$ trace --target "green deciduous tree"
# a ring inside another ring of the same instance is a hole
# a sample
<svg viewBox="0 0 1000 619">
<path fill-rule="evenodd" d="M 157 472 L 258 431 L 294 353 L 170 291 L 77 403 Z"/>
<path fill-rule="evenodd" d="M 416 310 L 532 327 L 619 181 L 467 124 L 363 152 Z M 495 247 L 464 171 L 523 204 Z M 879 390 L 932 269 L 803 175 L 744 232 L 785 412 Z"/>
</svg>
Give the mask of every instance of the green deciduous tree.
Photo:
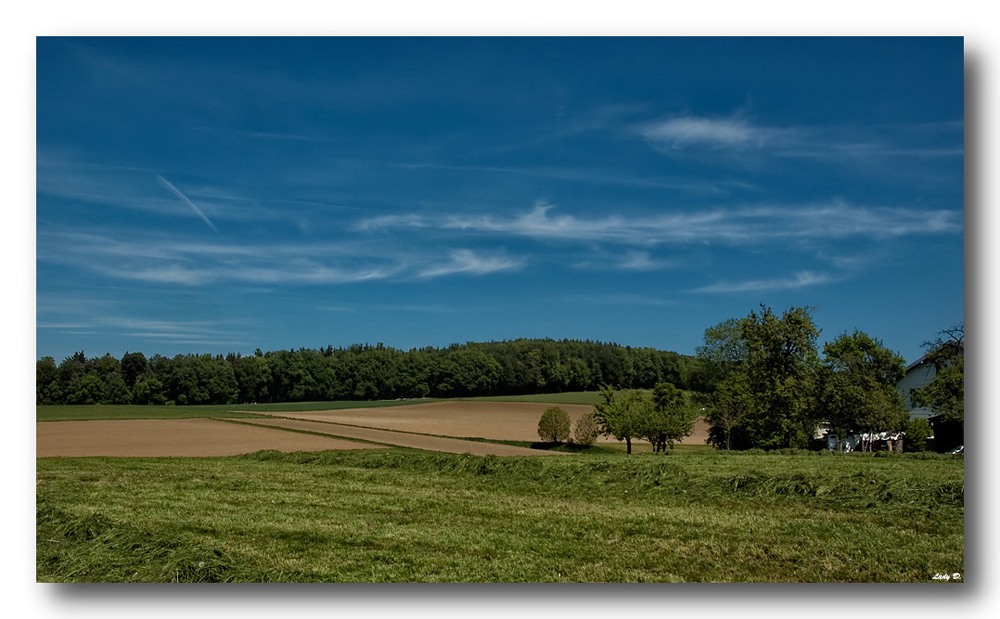
<svg viewBox="0 0 1000 619">
<path fill-rule="evenodd" d="M 261 354 L 248 357 L 242 357 L 233 365 L 238 387 L 239 401 L 247 403 L 265 402 L 269 401 L 269 389 L 272 378 L 271 372 L 268 366 L 268 360 Z"/>
<path fill-rule="evenodd" d="M 708 419 L 712 425 L 711 437 L 716 445 L 764 448 L 805 447 L 816 424 L 815 405 L 816 374 L 819 363 L 816 342 L 820 330 L 814 326 L 809 308 L 793 307 L 777 317 L 770 308 L 762 305 L 760 314 L 753 312 L 738 321 L 726 321 L 706 331 L 705 345 L 698 349 L 702 361 L 714 368 L 715 388 L 707 403 L 713 409 Z"/>
<path fill-rule="evenodd" d="M 104 389 L 103 381 L 95 374 L 89 373 L 78 377 L 71 382 L 68 388 L 67 402 L 71 404 L 95 404 L 100 403 Z"/>
<path fill-rule="evenodd" d="M 741 368 L 747 357 L 747 346 L 740 319 L 731 318 L 705 330 L 703 344 L 695 348 L 699 362 L 694 369 L 698 373 L 696 380 L 700 389 L 710 391 L 731 373 Z"/>
<path fill-rule="evenodd" d="M 719 448 L 728 450 L 750 448 L 750 444 L 743 426 L 744 421 L 754 406 L 751 389 L 745 372 L 734 372 L 718 383 L 708 402 L 709 413 L 706 418 L 710 426 L 709 435 L 709 442 Z"/>
<path fill-rule="evenodd" d="M 858 433 L 874 434 L 885 431 L 901 431 L 907 418 L 901 395 L 895 386 L 905 373 L 905 362 L 900 355 L 885 348 L 881 342 L 860 331 L 856 331 L 850 335 L 844 334 L 824 346 L 825 358 L 820 376 L 819 399 L 820 410 L 831 427 L 831 431 L 839 436 Z M 866 446 L 870 451 L 872 444 L 870 440 Z"/>
<path fill-rule="evenodd" d="M 79 351 L 70 356 L 65 358 L 59 365 L 59 369 L 60 381 L 69 396 L 68 390 L 70 385 L 76 380 L 88 372 L 90 363 L 83 351 Z"/>
<path fill-rule="evenodd" d="M 695 417 L 684 392 L 670 383 L 665 382 L 654 385 L 652 400 L 653 406 L 644 424 L 643 435 L 653 446 L 655 452 L 662 452 L 668 448 L 673 449 L 674 443 L 691 434 Z"/>
<path fill-rule="evenodd" d="M 567 412 L 560 407 L 549 407 L 543 413 L 539 421 L 537 431 L 541 440 L 554 443 L 566 441 L 570 435 L 570 418 Z"/>
<path fill-rule="evenodd" d="M 140 378 L 149 372 L 149 364 L 143 353 L 139 352 L 132 353 L 127 351 L 121 360 L 121 372 L 126 385 L 131 389 Z"/>
<path fill-rule="evenodd" d="M 964 325 L 960 324 L 939 333 L 939 337 L 933 342 L 923 344 L 928 351 L 926 357 L 934 364 L 936 372 L 935 378 L 931 382 L 912 394 L 912 401 L 919 406 L 928 406 L 942 415 L 949 421 L 964 422 Z"/>
<path fill-rule="evenodd" d="M 747 351 L 745 365 L 753 405 L 744 421 L 749 440 L 756 447 L 767 449 L 786 447 L 806 447 L 817 421 L 815 413 L 815 392 L 818 355 L 816 344 L 819 332 L 813 322 L 809 308 L 792 307 L 779 317 L 762 304 L 760 316 L 754 312 L 740 322 Z"/>
<path fill-rule="evenodd" d="M 908 452 L 927 451 L 928 447 L 928 440 L 933 434 L 933 430 L 930 423 L 926 419 L 920 418 L 910 418 L 904 426 L 905 437 L 904 444 L 904 450 Z"/>
<path fill-rule="evenodd" d="M 63 391 L 60 382 L 59 371 L 52 357 L 46 356 L 36 362 L 36 404 L 57 404 L 63 402 Z"/>
<path fill-rule="evenodd" d="M 164 385 L 156 376 L 150 375 L 137 380 L 132 390 L 134 404 L 147 405 L 161 405 L 166 403 L 167 399 L 164 393 Z"/>
<path fill-rule="evenodd" d="M 616 391 L 608 385 L 603 385 L 600 389 L 601 400 L 594 406 L 594 414 L 601 428 L 603 435 L 614 436 L 617 440 L 626 442 L 627 453 L 631 455 L 633 439 L 642 437 L 645 421 L 650 415 L 653 405 L 651 400 L 645 393 L 635 390 Z"/>
<path fill-rule="evenodd" d="M 101 395 L 99 403 L 104 404 L 127 404 L 132 403 L 132 394 L 119 372 L 108 374 L 103 380 Z"/>
<path fill-rule="evenodd" d="M 578 418 L 574 426 L 573 439 L 575 443 L 586 446 L 592 445 L 601 433 L 600 426 L 594 414 L 595 413 L 586 413 Z"/>
</svg>

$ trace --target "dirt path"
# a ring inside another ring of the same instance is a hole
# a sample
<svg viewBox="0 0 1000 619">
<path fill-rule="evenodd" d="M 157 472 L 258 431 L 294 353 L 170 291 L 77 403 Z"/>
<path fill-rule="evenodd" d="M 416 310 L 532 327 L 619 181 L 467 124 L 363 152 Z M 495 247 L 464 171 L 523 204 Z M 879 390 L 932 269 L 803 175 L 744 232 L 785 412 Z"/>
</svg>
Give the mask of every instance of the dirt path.
<svg viewBox="0 0 1000 619">
<path fill-rule="evenodd" d="M 316 432 L 354 439 L 366 440 L 393 445 L 448 453 L 507 456 L 524 455 L 534 456 L 545 455 L 570 455 L 562 452 L 553 452 L 500 444 L 469 441 L 459 439 L 430 436 L 332 423 L 327 421 L 292 419 L 255 420 L 241 419 L 242 423 Z"/>
<path fill-rule="evenodd" d="M 286 452 L 361 449 L 376 449 L 382 446 L 327 437 L 238 424 L 215 419 L 186 419 L 182 420 L 109 420 L 42 422 L 36 422 L 36 457 L 66 456 L 71 457 L 100 456 L 136 457 L 163 457 L 167 456 L 198 457 L 235 455 L 270 449 Z"/>
</svg>

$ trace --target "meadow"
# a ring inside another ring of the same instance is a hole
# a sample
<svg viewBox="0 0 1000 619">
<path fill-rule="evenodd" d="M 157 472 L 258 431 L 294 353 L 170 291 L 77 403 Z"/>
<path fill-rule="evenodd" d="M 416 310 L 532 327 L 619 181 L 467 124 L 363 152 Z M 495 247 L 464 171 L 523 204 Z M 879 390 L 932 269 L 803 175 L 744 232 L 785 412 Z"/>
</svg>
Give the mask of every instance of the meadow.
<svg viewBox="0 0 1000 619">
<path fill-rule="evenodd" d="M 339 401 L 251 404 L 226 404 L 173 406 L 151 405 L 36 405 L 36 421 L 112 420 L 117 419 L 180 419 L 224 417 L 229 418 L 251 418 L 260 417 L 252 412 L 295 412 L 317 410 L 331 410 L 390 407 L 438 401 L 434 399 L 427 398 L 416 400 L 368 401 L 347 400 Z"/>
<path fill-rule="evenodd" d="M 282 453 L 272 451 L 218 458 L 38 458 L 37 463 L 37 580 L 48 582 L 930 582 L 936 574 L 964 572 L 964 462 L 961 456 L 785 453 L 580 454 L 563 458 L 483 457 L 392 448 L 383 450 Z"/>
<path fill-rule="evenodd" d="M 719 452 L 703 444 L 682 445 L 667 455 L 640 450 L 628 457 L 618 443 L 557 447 L 573 455 L 556 458 L 478 456 L 467 453 L 439 453 L 382 444 L 378 449 L 355 449 L 348 442 L 342 451 L 266 451 L 217 457 L 37 457 L 36 578 L 42 582 L 938 582 L 936 574 L 962 574 L 964 567 L 964 458 L 931 454 L 834 454 L 826 452 Z M 199 417 L 237 419 L 258 424 L 286 411 L 292 417 L 386 427 L 410 436 L 459 423 L 447 401 L 418 400 L 211 406 L 38 406 L 37 421 L 191 420 Z M 529 403 L 579 405 L 594 402 L 594 392 L 461 400 L 484 421 L 476 441 L 552 450 L 551 445 L 486 437 L 488 422 L 513 435 L 510 419 L 501 423 L 496 411 L 522 409 Z M 207 420 L 204 425 L 242 428 L 246 424 Z M 427 427 L 401 425 L 412 414 Z M 458 424 L 451 434 L 460 437 L 466 428 Z"/>
</svg>

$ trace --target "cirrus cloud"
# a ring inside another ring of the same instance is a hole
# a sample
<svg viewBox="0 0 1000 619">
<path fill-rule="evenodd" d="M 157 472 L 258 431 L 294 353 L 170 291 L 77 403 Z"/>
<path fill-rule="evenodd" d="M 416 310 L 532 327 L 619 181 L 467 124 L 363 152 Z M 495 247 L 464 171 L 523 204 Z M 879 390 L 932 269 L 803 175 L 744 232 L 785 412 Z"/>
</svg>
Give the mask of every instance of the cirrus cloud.
<svg viewBox="0 0 1000 619">
<path fill-rule="evenodd" d="M 450 260 L 445 263 L 429 266 L 420 271 L 418 276 L 422 278 L 433 278 L 446 275 L 461 274 L 482 275 L 495 272 L 517 270 L 523 267 L 527 261 L 520 259 L 515 259 L 500 255 L 482 255 L 467 249 L 460 249 L 450 252 Z"/>
<path fill-rule="evenodd" d="M 655 214 L 628 218 L 621 215 L 587 218 L 570 215 L 550 215 L 553 205 L 540 201 L 528 212 L 510 216 L 449 214 L 434 216 L 400 216 L 372 218 L 355 224 L 355 229 L 369 231 L 403 228 L 428 228 L 489 235 L 572 241 L 595 241 L 632 245 L 653 245 L 662 243 L 693 244 L 712 242 L 740 245 L 767 243 L 779 240 L 864 238 L 883 239 L 915 235 L 960 233 L 963 229 L 961 212 L 940 209 L 930 210 L 894 207 L 863 207 L 841 202 L 782 207 L 762 206 Z"/>
<path fill-rule="evenodd" d="M 788 132 L 778 129 L 753 126 L 743 119 L 737 118 L 712 118 L 692 116 L 683 116 L 642 125 L 636 130 L 639 134 L 657 146 L 673 149 L 693 147 L 712 148 L 740 148 L 759 147 L 776 140 Z"/>
<path fill-rule="evenodd" d="M 723 282 L 691 290 L 688 292 L 703 293 L 727 293 L 758 292 L 784 290 L 790 290 L 830 283 L 837 279 L 827 273 L 817 273 L 809 271 L 796 272 L 791 278 L 760 280 L 750 280 L 739 282 Z"/>
</svg>

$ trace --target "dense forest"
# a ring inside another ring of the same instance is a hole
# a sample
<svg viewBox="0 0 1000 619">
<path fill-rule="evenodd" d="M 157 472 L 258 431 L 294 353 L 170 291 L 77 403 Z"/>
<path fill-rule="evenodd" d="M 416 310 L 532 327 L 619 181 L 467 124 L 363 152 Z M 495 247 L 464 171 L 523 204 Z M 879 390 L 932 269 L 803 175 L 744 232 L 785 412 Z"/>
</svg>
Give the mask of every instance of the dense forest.
<svg viewBox="0 0 1000 619">
<path fill-rule="evenodd" d="M 656 383 L 669 382 L 684 388 L 696 359 L 673 352 L 579 340 L 520 339 L 500 342 L 455 344 L 445 348 L 426 348 L 403 351 L 378 344 L 262 352 L 258 349 L 254 354 L 147 356 L 140 352 L 127 352 L 120 360 L 110 355 L 90 359 L 80 351 L 58 363 L 50 356 L 36 361 L 36 404 L 214 404 L 478 396 L 594 390 L 605 384 L 623 388 L 652 388 Z"/>
</svg>

